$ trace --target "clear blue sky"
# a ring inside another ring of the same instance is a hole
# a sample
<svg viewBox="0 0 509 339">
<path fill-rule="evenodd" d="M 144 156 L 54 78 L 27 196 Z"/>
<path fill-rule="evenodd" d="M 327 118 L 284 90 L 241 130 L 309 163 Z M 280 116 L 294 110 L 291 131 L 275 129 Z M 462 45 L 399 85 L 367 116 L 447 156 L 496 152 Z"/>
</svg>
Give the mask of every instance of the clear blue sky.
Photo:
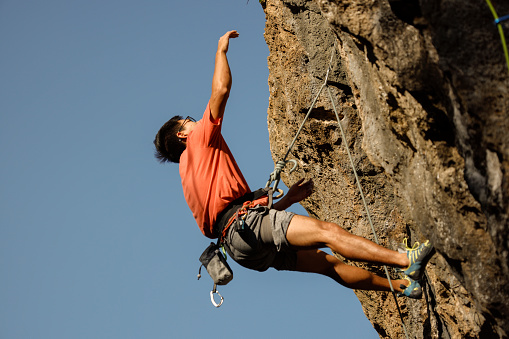
<svg viewBox="0 0 509 339">
<path fill-rule="evenodd" d="M 0 337 L 5 339 L 128 338 L 378 338 L 353 292 L 324 277 L 272 270 L 262 273 L 247 270 L 231 262 L 236 277 L 229 285 L 220 288 L 226 303 L 218 310 L 208 300 L 212 281 L 206 274 L 198 281 L 199 256 L 210 241 L 201 235 L 183 198 L 177 165 L 159 165 L 153 157 L 153 138 L 160 125 L 175 114 L 201 116 L 209 98 L 214 56 L 218 38 L 227 30 L 237 29 L 241 36 L 230 44 L 229 58 L 234 80 L 223 129 L 224 135 L 252 188 L 263 187 L 273 167 L 269 148 L 267 126 L 268 88 L 267 47 L 263 38 L 264 14 L 257 0 L 201 1 L 72 1 L 68 0 L 24 1 L 2 0 L 0 7 Z"/>
</svg>

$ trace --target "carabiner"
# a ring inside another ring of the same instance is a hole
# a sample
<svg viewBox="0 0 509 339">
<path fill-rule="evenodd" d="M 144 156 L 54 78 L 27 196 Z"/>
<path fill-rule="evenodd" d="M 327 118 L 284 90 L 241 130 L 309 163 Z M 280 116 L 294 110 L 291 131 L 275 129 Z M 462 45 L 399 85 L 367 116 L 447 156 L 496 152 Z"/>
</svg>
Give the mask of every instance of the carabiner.
<svg viewBox="0 0 509 339">
<path fill-rule="evenodd" d="M 214 290 L 210 292 L 210 296 L 212 304 L 217 308 L 221 306 L 224 300 L 224 299 L 217 290 Z M 220 298 L 220 300 L 219 304 L 216 303 L 214 299 L 214 293 L 216 293 Z"/>
</svg>

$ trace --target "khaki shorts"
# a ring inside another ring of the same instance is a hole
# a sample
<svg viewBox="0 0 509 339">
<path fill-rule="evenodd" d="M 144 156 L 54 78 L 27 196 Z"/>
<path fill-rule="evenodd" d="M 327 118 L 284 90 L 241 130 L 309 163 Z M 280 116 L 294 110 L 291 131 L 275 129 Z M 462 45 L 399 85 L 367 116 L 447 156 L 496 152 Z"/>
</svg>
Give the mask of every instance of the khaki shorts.
<svg viewBox="0 0 509 339">
<path fill-rule="evenodd" d="M 240 266 L 259 271 L 266 271 L 270 266 L 278 270 L 295 270 L 297 258 L 297 252 L 291 248 L 286 238 L 287 229 L 292 218 L 295 214 L 287 211 L 279 211 L 258 205 L 256 207 L 249 209 L 245 221 L 245 226 L 243 231 L 238 231 L 236 223 L 232 224 L 227 232 L 224 242 L 226 250 L 231 258 L 237 262 Z"/>
</svg>

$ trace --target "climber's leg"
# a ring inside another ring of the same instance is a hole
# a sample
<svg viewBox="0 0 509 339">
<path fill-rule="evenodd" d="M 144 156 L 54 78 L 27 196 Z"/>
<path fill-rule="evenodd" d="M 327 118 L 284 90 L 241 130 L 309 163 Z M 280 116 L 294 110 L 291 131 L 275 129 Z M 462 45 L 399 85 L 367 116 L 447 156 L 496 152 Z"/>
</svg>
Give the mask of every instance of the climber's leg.
<svg viewBox="0 0 509 339">
<path fill-rule="evenodd" d="M 361 268 L 345 264 L 335 257 L 320 250 L 302 250 L 297 252 L 297 262 L 296 271 L 322 274 L 331 278 L 342 285 L 352 289 L 385 291 L 391 291 L 390 285 L 388 280 L 373 274 Z M 400 285 L 409 286 L 409 281 L 403 279 L 399 280 L 391 280 L 393 287 L 396 292 L 404 292 Z"/>
<path fill-rule="evenodd" d="M 336 224 L 322 221 L 312 218 L 299 215 L 295 215 L 292 219 L 289 225 L 286 236 L 290 245 L 297 249 L 314 249 L 328 247 L 350 260 L 383 264 L 405 268 L 409 266 L 409 260 L 405 253 L 400 253 L 378 245 L 373 242 L 361 237 L 357 236 L 346 231 Z"/>
</svg>

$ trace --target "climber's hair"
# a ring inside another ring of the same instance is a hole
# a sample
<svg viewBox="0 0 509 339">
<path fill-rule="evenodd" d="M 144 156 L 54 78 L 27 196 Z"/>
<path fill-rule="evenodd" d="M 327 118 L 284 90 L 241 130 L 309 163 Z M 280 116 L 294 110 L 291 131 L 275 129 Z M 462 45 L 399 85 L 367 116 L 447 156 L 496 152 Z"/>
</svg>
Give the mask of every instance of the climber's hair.
<svg viewBox="0 0 509 339">
<path fill-rule="evenodd" d="M 177 115 L 166 122 L 160 129 L 156 135 L 154 142 L 155 148 L 155 158 L 161 163 L 170 162 L 179 163 L 181 154 L 182 154 L 186 147 L 185 143 L 176 135 L 182 124 L 178 120 L 183 120 L 183 116 Z"/>
</svg>

